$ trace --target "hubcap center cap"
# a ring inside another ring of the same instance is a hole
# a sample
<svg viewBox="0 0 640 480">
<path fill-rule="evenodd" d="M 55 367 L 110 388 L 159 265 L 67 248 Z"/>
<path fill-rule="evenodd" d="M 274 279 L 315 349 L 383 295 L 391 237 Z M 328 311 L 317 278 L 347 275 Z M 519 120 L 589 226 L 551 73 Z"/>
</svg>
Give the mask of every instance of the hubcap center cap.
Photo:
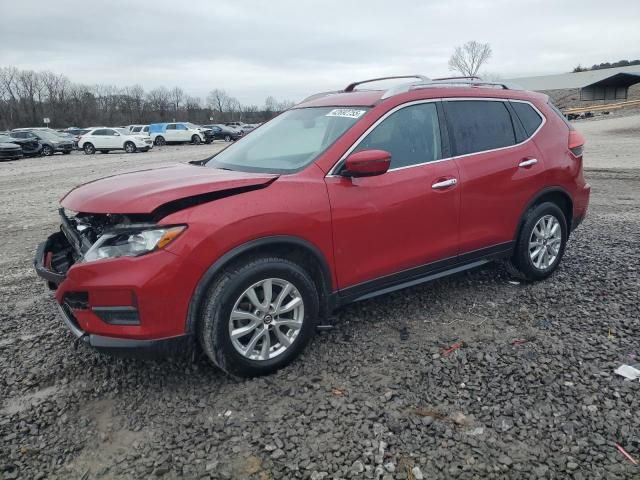
<svg viewBox="0 0 640 480">
<path fill-rule="evenodd" d="M 263 319 L 264 324 L 268 325 L 269 324 L 271 323 L 273 319 L 272 315 L 266 314 Z"/>
</svg>

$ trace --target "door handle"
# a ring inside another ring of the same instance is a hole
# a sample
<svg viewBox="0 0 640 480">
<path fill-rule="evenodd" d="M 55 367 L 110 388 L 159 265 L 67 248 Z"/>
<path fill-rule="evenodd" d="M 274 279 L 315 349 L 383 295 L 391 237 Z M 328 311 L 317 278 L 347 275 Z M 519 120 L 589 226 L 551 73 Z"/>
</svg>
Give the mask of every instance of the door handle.
<svg viewBox="0 0 640 480">
<path fill-rule="evenodd" d="M 453 186 L 457 184 L 457 179 L 453 178 L 437 182 L 433 184 L 432 183 L 432 188 L 435 189 L 442 189 L 447 188 L 451 186 Z"/>
<path fill-rule="evenodd" d="M 531 166 L 537 164 L 538 160 L 534 158 L 532 158 L 523 160 L 519 163 L 519 167 L 526 167 Z"/>
</svg>

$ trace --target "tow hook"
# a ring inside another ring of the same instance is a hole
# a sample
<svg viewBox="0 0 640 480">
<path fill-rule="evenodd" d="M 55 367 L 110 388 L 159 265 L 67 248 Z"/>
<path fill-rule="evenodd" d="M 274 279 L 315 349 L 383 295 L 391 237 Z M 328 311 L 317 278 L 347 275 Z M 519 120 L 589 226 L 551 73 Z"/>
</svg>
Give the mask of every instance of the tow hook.
<svg viewBox="0 0 640 480">
<path fill-rule="evenodd" d="M 83 333 L 83 334 L 75 339 L 74 344 L 74 350 L 78 351 L 77 350 L 80 342 L 84 340 L 84 338 L 88 336 L 88 334 L 87 333 Z"/>
</svg>

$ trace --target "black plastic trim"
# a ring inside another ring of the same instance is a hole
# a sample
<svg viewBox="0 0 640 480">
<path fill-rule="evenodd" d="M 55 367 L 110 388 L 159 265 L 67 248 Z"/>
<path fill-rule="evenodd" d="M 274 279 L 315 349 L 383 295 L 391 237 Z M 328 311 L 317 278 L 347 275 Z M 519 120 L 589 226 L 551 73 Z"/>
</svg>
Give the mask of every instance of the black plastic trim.
<svg viewBox="0 0 640 480">
<path fill-rule="evenodd" d="M 113 325 L 140 325 L 140 320 L 137 308 L 132 306 L 96 306 L 91 309 L 100 319 L 106 323 Z"/>
<path fill-rule="evenodd" d="M 493 260 L 510 256 L 512 254 L 515 242 L 509 241 L 490 247 L 477 250 L 472 252 L 419 266 L 343 289 L 334 297 L 335 307 L 341 306 L 349 303 L 373 297 L 397 290 L 429 281 L 476 267 Z"/>
<path fill-rule="evenodd" d="M 46 241 L 41 243 L 37 246 L 36 253 L 34 260 L 34 267 L 38 275 L 45 280 L 57 286 L 66 278 L 65 275 L 49 270 L 44 266 L 45 253 L 50 242 L 50 238 Z"/>
<path fill-rule="evenodd" d="M 523 225 L 525 220 L 525 216 L 528 210 L 539 201 L 540 198 L 550 193 L 560 193 L 564 195 L 569 199 L 571 206 L 572 212 L 571 212 L 573 220 L 573 199 L 567 190 L 559 186 L 550 186 L 552 187 L 547 187 L 534 194 L 529 201 L 524 209 L 521 214 L 520 220 L 514 233 L 514 240 L 516 240 Z"/>
</svg>

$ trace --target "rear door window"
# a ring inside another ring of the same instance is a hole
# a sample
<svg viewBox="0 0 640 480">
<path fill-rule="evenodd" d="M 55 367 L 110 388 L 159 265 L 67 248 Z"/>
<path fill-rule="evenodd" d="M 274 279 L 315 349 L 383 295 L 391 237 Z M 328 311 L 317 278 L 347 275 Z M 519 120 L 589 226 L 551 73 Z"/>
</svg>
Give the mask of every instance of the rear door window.
<svg viewBox="0 0 640 480">
<path fill-rule="evenodd" d="M 530 104 L 522 102 L 512 101 L 510 103 L 523 126 L 528 137 L 532 136 L 542 123 L 542 119 L 540 115 Z"/>
<path fill-rule="evenodd" d="M 372 149 L 385 150 L 391 154 L 391 169 L 411 166 L 430 162 L 441 158 L 441 142 L 436 103 L 430 102 L 405 107 L 391 114 L 378 125 L 359 143 L 354 152 Z"/>
<path fill-rule="evenodd" d="M 176 130 L 176 125 L 174 124 L 169 124 L 166 126 L 166 130 Z"/>
<path fill-rule="evenodd" d="M 511 146 L 517 142 L 511 116 L 504 102 L 500 101 L 474 100 L 444 101 L 450 134 L 453 141 L 455 155 L 464 155 Z"/>
</svg>

